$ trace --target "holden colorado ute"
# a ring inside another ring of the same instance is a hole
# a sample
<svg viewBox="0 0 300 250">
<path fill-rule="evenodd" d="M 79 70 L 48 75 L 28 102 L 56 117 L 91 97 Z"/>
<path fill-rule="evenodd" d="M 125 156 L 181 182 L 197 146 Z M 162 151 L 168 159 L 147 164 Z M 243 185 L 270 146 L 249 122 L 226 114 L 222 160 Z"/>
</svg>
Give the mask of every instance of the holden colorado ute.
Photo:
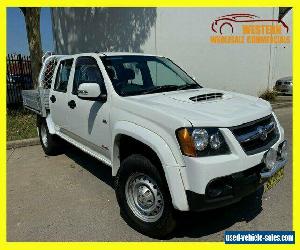
<svg viewBox="0 0 300 250">
<path fill-rule="evenodd" d="M 44 151 L 48 155 L 56 154 L 63 139 L 112 168 L 112 175 L 115 180 L 115 192 L 122 216 L 128 224 L 138 231 L 152 237 L 162 238 L 172 232 L 176 224 L 174 211 L 200 211 L 224 206 L 238 201 L 263 186 L 269 189 L 281 179 L 287 159 L 287 143 L 284 139 L 284 131 L 268 102 L 256 97 L 203 87 L 171 60 L 163 56 L 129 53 L 113 53 L 90 53 L 71 55 L 59 55 L 47 54 L 43 59 L 43 64 L 39 78 L 39 87 L 35 90 L 23 91 L 23 102 L 25 107 L 37 113 L 37 124 L 40 141 Z"/>
</svg>

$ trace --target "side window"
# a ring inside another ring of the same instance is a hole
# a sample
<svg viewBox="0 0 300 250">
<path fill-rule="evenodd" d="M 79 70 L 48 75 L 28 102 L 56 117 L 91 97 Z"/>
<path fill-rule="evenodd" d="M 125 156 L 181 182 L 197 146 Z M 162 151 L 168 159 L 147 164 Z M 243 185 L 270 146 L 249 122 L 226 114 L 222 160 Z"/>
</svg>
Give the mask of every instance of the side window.
<svg viewBox="0 0 300 250">
<path fill-rule="evenodd" d="M 87 56 L 83 57 L 79 57 L 76 61 L 75 71 L 73 85 L 73 94 L 77 95 L 77 91 L 80 84 L 85 83 L 97 83 L 100 85 L 101 91 L 102 93 L 106 93 L 106 91 L 103 78 L 100 70 L 97 63 L 96 59 L 92 57 L 88 57 Z"/>
<path fill-rule="evenodd" d="M 62 92 L 67 92 L 67 90 L 68 82 L 72 65 L 73 61 L 73 59 L 68 59 L 60 62 L 56 77 L 54 86 L 54 90 Z"/>
</svg>

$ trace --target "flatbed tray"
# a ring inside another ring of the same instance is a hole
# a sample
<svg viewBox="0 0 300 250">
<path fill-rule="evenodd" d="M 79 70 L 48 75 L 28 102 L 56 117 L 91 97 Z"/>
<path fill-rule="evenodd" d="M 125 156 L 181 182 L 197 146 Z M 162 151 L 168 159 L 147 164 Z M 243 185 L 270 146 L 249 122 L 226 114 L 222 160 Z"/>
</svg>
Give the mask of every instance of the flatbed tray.
<svg viewBox="0 0 300 250">
<path fill-rule="evenodd" d="M 49 89 L 39 88 L 38 88 L 34 90 L 24 90 L 22 91 L 23 105 L 26 109 L 33 111 L 35 113 L 44 117 L 46 116 L 46 113 L 49 108 Z"/>
</svg>

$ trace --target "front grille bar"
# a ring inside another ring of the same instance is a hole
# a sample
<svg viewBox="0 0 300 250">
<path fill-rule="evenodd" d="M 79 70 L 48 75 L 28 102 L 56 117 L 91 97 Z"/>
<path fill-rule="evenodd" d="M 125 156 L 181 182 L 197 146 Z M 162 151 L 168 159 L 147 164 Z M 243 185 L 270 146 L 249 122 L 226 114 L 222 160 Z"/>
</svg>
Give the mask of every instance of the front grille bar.
<svg viewBox="0 0 300 250">
<path fill-rule="evenodd" d="M 237 136 L 237 140 L 241 143 L 243 143 L 258 139 L 260 138 L 263 139 L 267 137 L 269 133 L 271 133 L 275 128 L 275 124 L 272 120 L 272 122 L 264 126 L 258 126 L 255 130 L 248 132 L 248 133 Z"/>
<path fill-rule="evenodd" d="M 247 155 L 251 155 L 262 152 L 266 150 L 272 146 L 279 138 L 279 131 L 274 117 L 270 114 L 271 115 L 249 122 L 236 126 L 230 128 L 233 134 Z"/>
</svg>

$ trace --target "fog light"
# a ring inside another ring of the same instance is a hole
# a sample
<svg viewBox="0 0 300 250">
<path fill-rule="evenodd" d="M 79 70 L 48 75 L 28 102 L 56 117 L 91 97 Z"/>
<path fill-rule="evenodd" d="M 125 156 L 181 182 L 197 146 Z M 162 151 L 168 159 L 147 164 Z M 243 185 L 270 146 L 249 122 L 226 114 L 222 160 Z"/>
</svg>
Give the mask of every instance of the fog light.
<svg viewBox="0 0 300 250">
<path fill-rule="evenodd" d="M 277 157 L 277 151 L 272 148 L 270 148 L 267 153 L 266 153 L 264 158 L 264 162 L 268 170 L 271 170 L 275 165 Z"/>
<path fill-rule="evenodd" d="M 278 152 L 281 159 L 287 159 L 288 155 L 288 150 L 287 141 L 285 141 L 281 143 L 278 148 Z"/>
</svg>

